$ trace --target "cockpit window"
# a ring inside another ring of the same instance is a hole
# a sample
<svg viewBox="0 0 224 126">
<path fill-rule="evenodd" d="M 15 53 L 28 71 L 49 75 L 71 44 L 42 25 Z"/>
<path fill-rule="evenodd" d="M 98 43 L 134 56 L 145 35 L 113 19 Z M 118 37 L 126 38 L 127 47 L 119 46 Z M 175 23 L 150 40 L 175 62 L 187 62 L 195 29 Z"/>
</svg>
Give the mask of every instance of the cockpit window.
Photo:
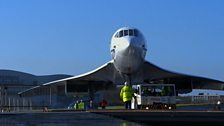
<svg viewBox="0 0 224 126">
<path fill-rule="evenodd" d="M 116 38 L 120 37 L 119 36 L 118 31 L 115 35 Z"/>
<path fill-rule="evenodd" d="M 134 36 L 138 36 L 138 30 L 134 29 Z"/>
<path fill-rule="evenodd" d="M 117 38 L 119 38 L 125 36 L 138 36 L 139 33 L 138 30 L 134 29 L 129 29 L 127 30 L 122 30 L 116 33 L 115 36 Z"/>
<path fill-rule="evenodd" d="M 133 30 L 131 28 L 129 31 L 129 36 L 134 36 Z"/>
<path fill-rule="evenodd" d="M 123 30 L 119 32 L 119 37 L 123 37 Z"/>
<path fill-rule="evenodd" d="M 128 36 L 128 30 L 124 30 L 124 36 Z"/>
</svg>

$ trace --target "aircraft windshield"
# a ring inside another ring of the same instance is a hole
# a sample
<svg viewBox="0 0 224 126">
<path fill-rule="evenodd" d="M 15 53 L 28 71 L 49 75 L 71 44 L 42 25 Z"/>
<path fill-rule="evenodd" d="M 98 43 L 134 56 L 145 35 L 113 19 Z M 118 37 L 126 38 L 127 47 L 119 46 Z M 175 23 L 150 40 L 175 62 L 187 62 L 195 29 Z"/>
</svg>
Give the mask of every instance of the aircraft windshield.
<svg viewBox="0 0 224 126">
<path fill-rule="evenodd" d="M 162 85 L 164 86 L 142 86 L 142 88 L 141 92 L 140 92 L 142 96 L 174 96 L 175 94 L 174 86 L 166 86 Z"/>
<path fill-rule="evenodd" d="M 126 36 L 138 36 L 138 30 L 134 29 L 129 29 L 127 30 L 122 30 L 116 33 L 115 37 L 118 38 Z"/>
</svg>

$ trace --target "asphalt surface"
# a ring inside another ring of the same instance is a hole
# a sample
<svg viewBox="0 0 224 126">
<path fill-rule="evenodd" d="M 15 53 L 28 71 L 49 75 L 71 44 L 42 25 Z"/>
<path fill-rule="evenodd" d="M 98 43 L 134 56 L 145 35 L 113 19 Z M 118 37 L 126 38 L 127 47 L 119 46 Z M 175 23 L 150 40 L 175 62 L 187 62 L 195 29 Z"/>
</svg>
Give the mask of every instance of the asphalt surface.
<svg viewBox="0 0 224 126">
<path fill-rule="evenodd" d="M 0 113 L 0 126 L 89 126 L 87 125 L 96 126 L 143 126 L 147 125 L 154 126 L 190 126 L 222 126 L 224 123 L 224 114 L 223 105 L 221 106 L 221 110 L 213 110 L 215 105 L 205 105 L 203 106 L 191 106 L 181 107 L 175 110 L 97 110 L 81 111 L 61 110 L 57 110 L 53 112 L 10 112 Z"/>
<path fill-rule="evenodd" d="M 118 119 L 111 117 L 106 116 L 87 112 L 46 112 L 32 113 L 28 112 L 24 113 L 15 113 L 9 112 L 11 113 L 0 113 L 0 126 L 90 126 L 88 125 L 95 126 L 144 126 L 144 124 L 137 123 L 123 120 L 122 119 Z"/>
<path fill-rule="evenodd" d="M 222 126 L 224 123 L 224 112 L 222 111 L 196 111 L 190 110 L 192 111 L 178 110 L 130 110 L 92 110 L 91 112 L 102 115 L 105 115 L 115 117 L 121 119 L 137 122 L 155 126 Z"/>
</svg>

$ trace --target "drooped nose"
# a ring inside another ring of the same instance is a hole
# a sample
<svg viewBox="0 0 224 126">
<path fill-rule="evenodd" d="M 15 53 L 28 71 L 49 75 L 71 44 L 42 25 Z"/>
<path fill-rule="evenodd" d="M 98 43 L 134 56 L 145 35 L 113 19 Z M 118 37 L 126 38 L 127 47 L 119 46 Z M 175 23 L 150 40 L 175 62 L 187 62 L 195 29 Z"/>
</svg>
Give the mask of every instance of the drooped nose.
<svg viewBox="0 0 224 126">
<path fill-rule="evenodd" d="M 125 46 L 123 47 L 126 49 L 127 49 L 131 48 L 136 47 L 136 43 L 134 38 L 132 37 L 128 37 L 124 39 Z"/>
<path fill-rule="evenodd" d="M 121 51 L 122 54 L 125 55 L 131 55 L 136 52 L 137 46 L 137 44 L 134 38 L 132 37 L 127 37 L 123 39 L 122 44 L 123 45 Z"/>
</svg>

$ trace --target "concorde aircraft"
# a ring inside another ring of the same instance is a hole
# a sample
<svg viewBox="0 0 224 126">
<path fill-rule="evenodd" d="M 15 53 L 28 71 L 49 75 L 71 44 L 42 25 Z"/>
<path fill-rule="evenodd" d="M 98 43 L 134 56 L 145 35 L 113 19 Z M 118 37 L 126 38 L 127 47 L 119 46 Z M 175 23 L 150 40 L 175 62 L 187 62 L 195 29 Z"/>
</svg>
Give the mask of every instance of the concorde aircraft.
<svg viewBox="0 0 224 126">
<path fill-rule="evenodd" d="M 190 92 L 194 89 L 219 89 L 217 90 L 223 89 L 224 82 L 217 80 L 201 77 L 178 73 L 169 71 L 161 68 L 145 60 L 145 56 L 147 51 L 147 44 L 145 39 L 142 33 L 138 29 L 131 27 L 124 27 L 117 30 L 113 35 L 111 40 L 110 51 L 113 59 L 100 67 L 94 70 L 84 74 L 63 79 L 51 82 L 32 88 L 20 93 L 21 94 L 25 92 L 30 91 L 37 88 L 45 86 L 64 85 L 68 89 L 65 91 L 72 92 L 84 92 L 84 89 L 89 89 L 85 91 L 93 90 L 95 91 L 107 87 L 110 85 L 119 84 L 123 84 L 126 82 L 131 85 L 137 84 L 150 83 L 156 84 L 157 83 L 164 83 L 175 84 L 176 90 L 180 93 L 185 93 Z"/>
</svg>

